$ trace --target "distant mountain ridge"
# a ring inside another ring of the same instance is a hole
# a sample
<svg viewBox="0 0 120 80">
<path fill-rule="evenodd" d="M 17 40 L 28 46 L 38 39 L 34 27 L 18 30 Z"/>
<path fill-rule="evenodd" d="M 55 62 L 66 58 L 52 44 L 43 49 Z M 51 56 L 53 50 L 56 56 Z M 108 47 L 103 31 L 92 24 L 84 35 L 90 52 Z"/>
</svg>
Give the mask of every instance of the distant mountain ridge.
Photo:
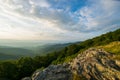
<svg viewBox="0 0 120 80">
<path fill-rule="evenodd" d="M 11 55 L 3 53 L 0 53 L 0 60 L 7 60 L 14 59 L 18 59 L 20 56 Z"/>
<path fill-rule="evenodd" d="M 0 60 L 6 60 L 13 59 L 17 59 L 21 57 L 28 56 L 32 56 L 33 55 L 32 50 L 29 50 L 22 48 L 11 47 L 5 46 L 0 46 Z"/>
<path fill-rule="evenodd" d="M 6 60 L 9 59 L 7 60 L 12 59 L 17 59 L 21 57 L 30 56 L 32 57 L 38 55 L 45 55 L 49 53 L 62 50 L 63 48 L 72 44 L 73 43 L 65 43 L 63 44 L 50 44 L 46 45 L 48 44 L 44 45 L 35 47 L 29 46 L 31 47 L 19 47 L 5 46 L 0 46 L 0 60 Z"/>
<path fill-rule="evenodd" d="M 69 46 L 70 45 L 74 43 L 63 43 L 61 44 L 50 44 L 42 46 L 39 47 L 39 46 L 35 48 L 35 50 L 34 51 L 38 54 L 40 54 L 45 53 L 42 55 L 48 54 L 46 53 L 56 52 L 61 50 L 65 47 Z"/>
</svg>

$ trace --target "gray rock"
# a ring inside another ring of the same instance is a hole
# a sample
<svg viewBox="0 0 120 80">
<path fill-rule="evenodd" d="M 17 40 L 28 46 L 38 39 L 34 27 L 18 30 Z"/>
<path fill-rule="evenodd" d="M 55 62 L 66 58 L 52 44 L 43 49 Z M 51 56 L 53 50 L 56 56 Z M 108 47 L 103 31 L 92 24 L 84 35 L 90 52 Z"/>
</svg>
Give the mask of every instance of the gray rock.
<svg viewBox="0 0 120 80">
<path fill-rule="evenodd" d="M 60 64 L 61 65 L 51 65 L 42 71 L 37 71 L 33 74 L 32 79 L 33 80 L 72 80 L 72 74 L 70 70 L 69 70 L 67 65 L 64 64 L 64 66 Z"/>
<path fill-rule="evenodd" d="M 30 77 L 26 77 L 22 79 L 20 80 L 31 80 L 31 78 Z"/>
<path fill-rule="evenodd" d="M 118 64 L 116 64 L 116 63 L 113 59 L 112 61 L 112 57 L 114 56 L 109 53 L 101 49 L 89 48 L 91 49 L 89 49 L 84 52 L 80 54 L 74 59 L 72 60 L 74 61 L 70 62 L 70 65 L 72 72 L 78 75 L 81 75 L 85 77 L 89 80 L 120 80 L 120 68 Z M 118 63 L 120 62 L 116 62 Z"/>
</svg>

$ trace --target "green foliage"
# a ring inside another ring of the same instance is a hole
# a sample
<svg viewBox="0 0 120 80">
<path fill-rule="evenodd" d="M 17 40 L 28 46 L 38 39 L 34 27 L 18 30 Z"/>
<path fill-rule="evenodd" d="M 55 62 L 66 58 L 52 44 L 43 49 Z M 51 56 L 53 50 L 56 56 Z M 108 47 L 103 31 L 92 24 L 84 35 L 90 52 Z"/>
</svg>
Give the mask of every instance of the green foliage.
<svg viewBox="0 0 120 80">
<path fill-rule="evenodd" d="M 55 64 L 59 64 L 62 63 L 66 61 L 67 62 L 73 58 L 72 56 L 77 53 L 80 49 L 80 47 L 76 44 L 72 44 L 74 45 L 71 45 L 67 47 L 66 47 L 61 51 L 55 53 L 59 55 L 55 56 L 58 58 L 51 63 Z"/>
<path fill-rule="evenodd" d="M 73 80 L 87 80 L 84 76 L 75 74 L 73 74 Z"/>
<path fill-rule="evenodd" d="M 38 69 L 37 70 L 41 71 L 45 69 L 46 68 L 42 67 Z"/>
<path fill-rule="evenodd" d="M 96 37 L 92 39 L 87 40 L 83 42 L 81 43 L 83 44 L 79 44 L 86 47 L 94 46 L 105 45 L 111 42 L 116 41 L 120 41 L 120 29 L 117 30 L 113 32 L 110 32 L 106 34 L 104 34 L 98 37 Z"/>
<path fill-rule="evenodd" d="M 17 65 L 19 73 L 18 72 L 19 77 L 21 77 L 30 76 L 31 74 L 35 69 L 34 63 L 33 59 L 29 57 L 24 57 L 26 58 L 21 58 L 17 61 Z"/>
<path fill-rule="evenodd" d="M 18 60 L 14 61 L 1 61 L 0 64 L 0 79 L 3 78 L 7 78 L 11 80 L 19 80 L 24 77 L 29 76 L 31 76 L 33 72 L 39 68 L 48 67 L 46 66 L 50 65 L 54 58 L 55 60 L 56 58 L 54 54 L 56 53 L 51 53 L 53 54 L 49 54 L 46 56 L 37 56 L 33 58 L 29 57 L 23 57 Z"/>
<path fill-rule="evenodd" d="M 64 62 L 67 63 L 77 56 L 77 54 L 76 54 L 69 56 L 65 57 Z"/>
<path fill-rule="evenodd" d="M 18 77 L 17 72 L 18 74 L 18 69 L 16 65 L 14 63 L 10 62 L 1 62 L 0 65 L 0 78 L 7 78 L 12 80 L 13 79 L 14 80 Z"/>
<path fill-rule="evenodd" d="M 97 48 L 102 48 L 111 53 L 117 55 L 113 58 L 115 59 L 119 59 L 120 61 L 120 41 L 114 41 L 116 42 L 112 42 L 106 45 L 102 46 L 98 46 Z"/>
</svg>

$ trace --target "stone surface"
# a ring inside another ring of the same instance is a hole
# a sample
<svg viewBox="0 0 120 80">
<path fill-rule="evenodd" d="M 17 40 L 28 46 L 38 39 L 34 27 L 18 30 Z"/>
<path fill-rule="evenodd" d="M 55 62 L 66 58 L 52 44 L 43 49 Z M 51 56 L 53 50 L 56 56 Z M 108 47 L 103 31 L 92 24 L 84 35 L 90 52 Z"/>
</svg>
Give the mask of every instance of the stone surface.
<svg viewBox="0 0 120 80">
<path fill-rule="evenodd" d="M 42 71 L 37 71 L 33 74 L 32 79 L 33 80 L 72 80 L 72 74 L 70 70 L 68 68 L 68 64 L 60 65 L 62 64 L 58 65 L 51 65 Z"/>
<path fill-rule="evenodd" d="M 34 80 L 77 80 L 75 79 L 80 80 L 76 78 L 74 78 L 74 74 L 78 75 L 76 76 L 81 76 L 87 78 L 84 80 L 88 79 L 86 80 L 120 80 L 120 61 L 116 61 L 111 58 L 115 55 L 110 55 L 112 54 L 105 51 L 103 49 L 99 49 L 91 48 L 87 50 L 82 53 L 81 53 L 75 58 L 67 64 L 51 65 L 43 70 L 44 71 L 38 71 L 34 72 L 31 79 Z M 26 80 L 28 79 L 24 79 L 22 80 Z"/>
<path fill-rule="evenodd" d="M 113 59 L 112 61 L 112 58 L 114 56 L 109 53 L 101 49 L 89 48 L 91 49 L 89 49 L 84 52 L 80 54 L 74 59 L 72 60 L 74 61 L 70 62 L 70 66 L 72 70 L 72 72 L 74 72 L 76 74 L 81 75 L 85 77 L 89 80 L 120 80 L 120 68 L 118 64 L 119 62 L 118 60 L 116 65 L 116 63 Z"/>
</svg>

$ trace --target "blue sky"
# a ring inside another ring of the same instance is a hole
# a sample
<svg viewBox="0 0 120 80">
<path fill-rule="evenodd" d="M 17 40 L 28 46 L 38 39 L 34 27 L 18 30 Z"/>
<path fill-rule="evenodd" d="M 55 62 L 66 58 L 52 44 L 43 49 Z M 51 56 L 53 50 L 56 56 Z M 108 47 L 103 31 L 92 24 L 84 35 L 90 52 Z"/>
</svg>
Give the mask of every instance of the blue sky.
<svg viewBox="0 0 120 80">
<path fill-rule="evenodd" d="M 118 0 L 0 0 L 0 39 L 4 39 L 21 40 L 47 40 L 54 41 L 78 41 L 85 40 L 92 37 L 97 36 L 110 31 L 116 30 L 116 29 L 120 28 L 120 1 Z"/>
</svg>

